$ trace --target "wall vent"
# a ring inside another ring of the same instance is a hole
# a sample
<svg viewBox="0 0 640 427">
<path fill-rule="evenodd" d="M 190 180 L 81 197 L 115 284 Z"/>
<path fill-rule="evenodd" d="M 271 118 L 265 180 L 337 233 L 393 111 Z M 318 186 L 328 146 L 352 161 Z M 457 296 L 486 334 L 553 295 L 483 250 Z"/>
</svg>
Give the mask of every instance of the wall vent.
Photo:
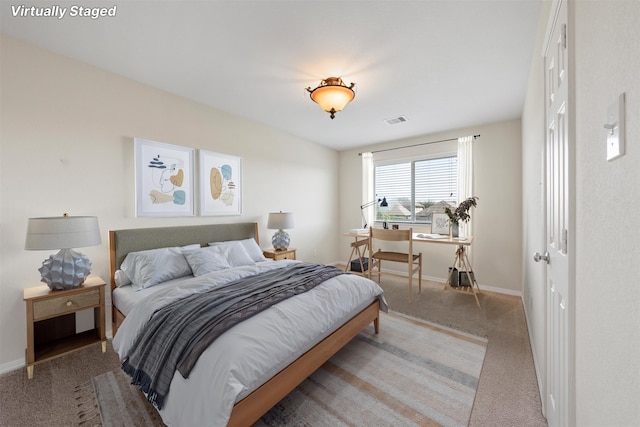
<svg viewBox="0 0 640 427">
<path fill-rule="evenodd" d="M 399 116 L 397 117 L 386 119 L 384 120 L 387 124 L 392 125 L 405 122 L 409 120 L 405 117 L 407 116 Z"/>
</svg>

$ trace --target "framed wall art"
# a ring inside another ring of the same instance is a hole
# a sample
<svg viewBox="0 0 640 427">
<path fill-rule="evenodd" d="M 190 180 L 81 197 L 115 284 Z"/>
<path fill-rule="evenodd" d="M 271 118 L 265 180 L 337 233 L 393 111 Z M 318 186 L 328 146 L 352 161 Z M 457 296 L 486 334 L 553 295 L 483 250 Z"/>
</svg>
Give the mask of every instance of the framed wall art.
<svg viewBox="0 0 640 427">
<path fill-rule="evenodd" d="M 447 214 L 443 212 L 435 212 L 432 214 L 431 233 L 434 234 L 449 234 L 449 219 Z"/>
<path fill-rule="evenodd" d="M 207 151 L 203 150 L 199 150 L 200 180 L 200 215 L 206 216 L 211 215 L 240 215 L 242 212 L 242 158 Z"/>
<path fill-rule="evenodd" d="M 136 192 L 136 217 L 151 216 L 195 216 L 194 189 L 194 165 L 195 149 L 142 139 L 134 137 L 134 151 Z"/>
</svg>

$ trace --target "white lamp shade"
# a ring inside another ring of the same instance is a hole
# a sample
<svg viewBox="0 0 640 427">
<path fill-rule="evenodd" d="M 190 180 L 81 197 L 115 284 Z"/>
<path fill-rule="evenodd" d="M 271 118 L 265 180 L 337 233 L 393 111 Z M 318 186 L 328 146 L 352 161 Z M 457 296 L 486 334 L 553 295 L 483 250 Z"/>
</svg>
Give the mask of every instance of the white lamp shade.
<svg viewBox="0 0 640 427">
<path fill-rule="evenodd" d="M 267 227 L 269 229 L 290 229 L 294 228 L 293 214 L 289 212 L 280 212 L 278 213 L 270 213 L 269 215 Z"/>
<path fill-rule="evenodd" d="M 101 237 L 97 217 L 87 216 L 65 216 L 59 217 L 29 218 L 25 246 L 25 250 L 70 249 L 98 245 L 101 243 Z"/>
</svg>

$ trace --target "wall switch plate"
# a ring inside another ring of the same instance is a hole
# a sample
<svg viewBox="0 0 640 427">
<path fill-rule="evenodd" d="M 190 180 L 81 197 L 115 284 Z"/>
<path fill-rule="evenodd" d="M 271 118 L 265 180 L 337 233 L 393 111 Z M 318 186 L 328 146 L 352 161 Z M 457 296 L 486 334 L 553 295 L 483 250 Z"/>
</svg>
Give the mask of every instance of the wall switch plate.
<svg viewBox="0 0 640 427">
<path fill-rule="evenodd" d="M 607 138 L 606 142 L 607 146 L 607 160 L 610 161 L 622 156 L 625 151 L 624 139 L 625 133 L 625 94 L 621 93 L 615 102 L 608 107 L 607 112 L 607 122 L 604 126 L 607 130 Z"/>
</svg>

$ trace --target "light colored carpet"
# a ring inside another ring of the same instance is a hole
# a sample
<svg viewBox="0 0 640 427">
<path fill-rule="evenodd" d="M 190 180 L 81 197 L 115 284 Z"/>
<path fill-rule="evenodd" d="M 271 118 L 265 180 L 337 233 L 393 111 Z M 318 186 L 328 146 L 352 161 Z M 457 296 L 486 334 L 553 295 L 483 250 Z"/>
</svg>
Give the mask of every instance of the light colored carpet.
<svg viewBox="0 0 640 427">
<path fill-rule="evenodd" d="M 539 427 L 548 426 L 543 416 L 538 386 L 522 302 L 519 297 L 485 291 L 481 289 L 479 297 L 481 308 L 477 307 L 473 296 L 459 293 L 444 289 L 443 284 L 423 280 L 423 292 L 419 295 L 414 281 L 413 300 L 408 302 L 408 278 L 392 275 L 383 275 L 380 284 L 383 289 L 390 309 L 469 333 L 489 338 L 487 351 L 469 426 L 473 427 L 516 426 Z"/>
<path fill-rule="evenodd" d="M 93 426 L 93 423 L 78 424 L 82 418 L 79 413 L 89 413 L 89 407 L 78 400 L 76 390 L 79 385 L 90 383 L 92 377 L 121 366 L 109 340 L 106 353 L 102 353 L 100 343 L 52 360 L 35 365 L 33 379 L 29 380 L 25 368 L 6 373 L 0 377 L 0 426 L 17 427 L 73 426 Z"/>
<path fill-rule="evenodd" d="M 255 426 L 363 426 L 367 425 L 386 426 L 466 426 L 468 423 L 485 354 L 486 339 L 464 334 L 417 319 L 395 314 L 381 313 L 381 331 L 376 336 L 371 325 L 360 334 L 264 416 Z M 118 370 L 105 373 L 93 379 L 93 383 L 104 426 L 157 426 L 159 421 L 153 418 L 153 409 Z"/>
<path fill-rule="evenodd" d="M 473 427 L 484 426 L 519 426 L 542 427 L 547 425 L 541 413 L 541 405 L 521 300 L 517 297 L 482 291 L 480 298 L 482 309 L 478 310 L 472 297 L 443 290 L 442 285 L 431 282 L 423 283 L 423 293 L 417 296 L 417 287 L 411 304 L 407 299 L 407 280 L 400 277 L 384 276 L 381 283 L 390 306 L 394 310 L 477 335 L 489 338 L 484 362 L 469 425 Z M 25 369 L 19 369 L 0 376 L 0 426 L 20 427 L 25 426 L 68 426 L 77 425 L 79 409 L 74 396 L 76 385 L 90 382 L 92 378 L 109 371 L 118 371 L 120 365 L 109 340 L 107 353 L 101 353 L 99 344 L 54 360 L 36 365 L 34 378 L 28 381 Z"/>
</svg>

